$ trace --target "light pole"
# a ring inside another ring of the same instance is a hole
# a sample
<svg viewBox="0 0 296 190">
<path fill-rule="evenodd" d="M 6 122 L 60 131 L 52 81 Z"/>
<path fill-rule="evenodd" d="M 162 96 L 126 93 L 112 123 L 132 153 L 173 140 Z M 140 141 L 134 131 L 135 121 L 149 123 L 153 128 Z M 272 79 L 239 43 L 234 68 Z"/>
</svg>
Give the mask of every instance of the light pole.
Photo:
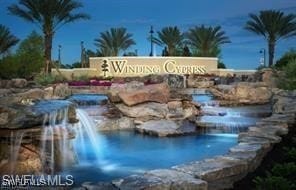
<svg viewBox="0 0 296 190">
<path fill-rule="evenodd" d="M 263 52 L 263 59 L 264 67 L 266 67 L 266 52 L 265 48 L 262 48 L 259 52 L 261 55 Z"/>
<path fill-rule="evenodd" d="M 62 46 L 60 45 L 58 45 L 58 68 L 60 68 L 61 64 L 61 50 Z"/>
<path fill-rule="evenodd" d="M 153 30 L 153 26 L 151 26 L 150 30 L 149 34 L 150 32 L 151 42 L 151 49 L 150 56 L 153 56 L 153 35 L 154 31 Z"/>
<path fill-rule="evenodd" d="M 81 44 L 81 68 L 84 68 L 85 64 L 85 55 L 84 57 L 85 52 L 83 51 L 85 51 L 84 47 L 84 43 L 82 40 L 80 44 Z"/>
</svg>

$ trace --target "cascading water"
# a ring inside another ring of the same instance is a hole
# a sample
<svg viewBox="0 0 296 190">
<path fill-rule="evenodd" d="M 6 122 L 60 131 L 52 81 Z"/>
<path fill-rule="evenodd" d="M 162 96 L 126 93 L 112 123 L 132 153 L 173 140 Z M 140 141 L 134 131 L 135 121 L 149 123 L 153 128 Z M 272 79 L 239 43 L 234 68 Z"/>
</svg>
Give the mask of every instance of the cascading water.
<svg viewBox="0 0 296 190">
<path fill-rule="evenodd" d="M 266 116 L 270 111 L 267 106 L 263 105 L 264 106 L 240 107 L 220 107 L 218 103 L 214 101 L 212 95 L 204 93 L 206 94 L 197 94 L 193 95 L 193 100 L 201 104 L 204 115 L 198 118 L 197 123 L 200 126 L 207 128 L 205 132 L 212 132 L 217 133 L 221 132 L 226 133 L 238 133 L 244 131 L 246 131 L 248 127 L 256 123 L 260 116 Z M 260 110 L 264 110 L 261 113 Z"/>
<path fill-rule="evenodd" d="M 15 164 L 18 158 L 19 154 L 20 147 L 22 142 L 23 138 L 25 132 L 23 131 L 17 131 L 15 132 L 11 132 L 10 141 L 10 156 L 9 160 L 10 164 L 10 170 L 11 174 L 14 174 L 15 172 Z"/>
<path fill-rule="evenodd" d="M 88 116 L 87 112 L 81 109 L 76 109 L 76 116 L 79 122 L 75 124 L 68 124 L 68 113 L 69 111 L 68 106 L 66 106 L 57 110 L 52 110 L 48 113 L 45 114 L 41 142 L 41 154 L 43 170 L 42 173 L 49 173 L 53 174 L 57 170 L 63 169 L 76 163 L 83 164 L 95 164 L 98 166 L 103 166 L 104 162 L 102 157 L 103 153 L 102 151 L 104 146 L 104 138 L 100 136 L 96 129 L 96 126 L 93 120 Z M 74 139 L 71 138 L 73 135 Z"/>
<path fill-rule="evenodd" d="M 77 116 L 79 120 L 79 123 L 75 124 L 76 138 L 74 141 L 74 145 L 76 150 L 78 154 L 78 159 L 81 164 L 89 163 L 93 160 L 94 164 L 103 165 L 104 163 L 103 158 L 104 142 L 104 138 L 97 132 L 95 123 L 94 122 L 89 116 L 87 112 L 81 109 L 77 109 L 76 112 L 77 112 Z"/>
<path fill-rule="evenodd" d="M 57 168 L 62 168 L 66 166 L 68 161 L 69 157 L 72 153 L 69 141 L 69 137 L 71 136 L 71 129 L 68 123 L 68 107 L 58 110 L 53 111 L 47 114 L 45 114 L 41 141 L 41 160 L 43 168 L 42 173 L 49 173 L 53 174 Z"/>
</svg>

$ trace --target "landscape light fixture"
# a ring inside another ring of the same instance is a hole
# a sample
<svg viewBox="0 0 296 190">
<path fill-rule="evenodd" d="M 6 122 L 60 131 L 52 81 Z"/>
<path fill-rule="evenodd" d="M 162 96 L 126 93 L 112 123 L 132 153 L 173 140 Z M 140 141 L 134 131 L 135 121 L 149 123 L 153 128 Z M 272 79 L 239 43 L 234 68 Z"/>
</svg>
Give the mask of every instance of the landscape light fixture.
<svg viewBox="0 0 296 190">
<path fill-rule="evenodd" d="M 60 45 L 58 45 L 58 67 L 62 66 L 61 65 L 61 50 L 62 46 Z"/>
<path fill-rule="evenodd" d="M 150 56 L 153 56 L 153 35 L 154 31 L 153 30 L 153 26 L 151 26 L 150 30 L 149 34 L 150 32 L 151 44 L 151 49 Z"/>
<path fill-rule="evenodd" d="M 85 54 L 84 41 L 81 41 L 80 45 L 81 43 L 81 68 L 85 68 Z"/>
<path fill-rule="evenodd" d="M 259 52 L 261 55 L 263 52 L 263 59 L 264 67 L 266 67 L 266 52 L 265 48 L 262 48 Z"/>
</svg>

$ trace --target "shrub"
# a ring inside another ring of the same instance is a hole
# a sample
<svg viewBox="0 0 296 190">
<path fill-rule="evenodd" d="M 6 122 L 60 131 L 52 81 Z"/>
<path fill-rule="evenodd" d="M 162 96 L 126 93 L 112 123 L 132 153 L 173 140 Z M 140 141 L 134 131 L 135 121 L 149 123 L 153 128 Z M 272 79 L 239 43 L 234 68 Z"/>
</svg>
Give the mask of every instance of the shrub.
<svg viewBox="0 0 296 190">
<path fill-rule="evenodd" d="M 294 60 L 290 60 L 290 61 L 284 68 L 283 66 L 283 70 L 279 77 L 278 85 L 280 89 L 281 88 L 287 90 L 292 90 L 296 89 L 296 59 L 292 59 Z"/>
<path fill-rule="evenodd" d="M 294 184 L 288 180 L 284 178 L 279 176 L 274 176 L 270 175 L 265 178 L 260 177 L 256 177 L 254 180 L 255 185 L 257 190 L 291 190 L 295 189 L 295 184 Z"/>
<path fill-rule="evenodd" d="M 290 163 L 278 164 L 277 164 L 273 167 L 271 171 L 272 175 L 276 176 L 280 176 L 285 178 L 291 181 L 295 181 L 296 179 L 296 174 L 295 176 L 296 170 L 296 164 L 292 162 L 288 162 Z"/>
<path fill-rule="evenodd" d="M 19 75 L 19 71 L 22 69 L 20 63 L 19 65 L 18 57 L 14 56 L 8 56 L 0 60 L 0 78 L 3 79 L 8 79 L 22 77 Z"/>
<path fill-rule="evenodd" d="M 291 50 L 287 52 L 278 60 L 274 66 L 276 68 L 281 69 L 287 65 L 291 60 L 295 60 L 296 58 L 296 51 L 295 49 L 291 49 Z"/>
<path fill-rule="evenodd" d="M 218 68 L 222 69 L 226 69 L 226 65 L 222 62 L 220 60 L 218 63 Z"/>
<path fill-rule="evenodd" d="M 89 80 L 89 76 L 87 75 L 79 75 L 81 76 L 76 76 L 74 77 L 74 81 L 79 81 L 88 82 Z"/>
<path fill-rule="evenodd" d="M 288 159 L 293 160 L 295 163 L 296 161 L 296 148 L 294 147 L 290 149 L 287 153 L 287 155 Z"/>
<path fill-rule="evenodd" d="M 55 77 L 49 74 L 39 74 L 41 75 L 37 75 L 35 78 L 35 82 L 39 83 L 38 84 L 46 86 L 46 85 L 51 84 L 55 82 Z"/>
</svg>

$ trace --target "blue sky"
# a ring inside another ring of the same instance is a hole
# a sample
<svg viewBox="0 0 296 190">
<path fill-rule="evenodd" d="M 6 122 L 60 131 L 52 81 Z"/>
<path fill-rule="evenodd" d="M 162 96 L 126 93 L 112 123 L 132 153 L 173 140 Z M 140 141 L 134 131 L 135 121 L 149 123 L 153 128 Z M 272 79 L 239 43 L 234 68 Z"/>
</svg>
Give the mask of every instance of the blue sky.
<svg viewBox="0 0 296 190">
<path fill-rule="evenodd" d="M 130 49 L 130 51 L 138 50 L 138 54 L 145 56 L 149 54 L 150 50 L 150 46 L 147 40 L 148 33 L 151 25 L 157 30 L 161 30 L 162 27 L 169 26 L 178 26 L 183 32 L 191 27 L 202 24 L 209 25 L 221 25 L 223 29 L 230 38 L 232 43 L 222 46 L 222 57 L 224 62 L 228 68 L 241 69 L 253 69 L 259 66 L 260 55 L 259 50 L 266 46 L 264 39 L 246 31 L 243 28 L 249 13 L 256 13 L 261 10 L 270 9 L 274 9 L 281 10 L 287 13 L 296 13 L 296 0 L 181 0 L 96 0 L 82 0 L 84 7 L 79 11 L 88 13 L 91 17 L 91 20 L 81 21 L 67 25 L 61 28 L 56 32 L 53 44 L 53 58 L 57 59 L 58 44 L 62 44 L 62 63 L 70 64 L 80 59 L 80 41 L 84 41 L 86 48 L 95 50 L 94 39 L 98 37 L 100 32 L 105 31 L 112 27 L 126 27 L 133 36 L 137 44 Z M 11 3 L 18 2 L 15 0 L 0 0 L 0 24 L 3 24 L 10 28 L 11 32 L 19 38 L 23 39 L 34 30 L 38 31 L 34 24 L 26 22 L 19 18 L 8 14 L 7 8 Z M 276 49 L 276 58 L 279 58 L 283 53 L 291 48 L 296 48 L 296 38 L 294 37 L 287 40 L 283 40 L 278 43 Z M 156 47 L 157 53 L 161 54 L 161 47 Z"/>
</svg>

